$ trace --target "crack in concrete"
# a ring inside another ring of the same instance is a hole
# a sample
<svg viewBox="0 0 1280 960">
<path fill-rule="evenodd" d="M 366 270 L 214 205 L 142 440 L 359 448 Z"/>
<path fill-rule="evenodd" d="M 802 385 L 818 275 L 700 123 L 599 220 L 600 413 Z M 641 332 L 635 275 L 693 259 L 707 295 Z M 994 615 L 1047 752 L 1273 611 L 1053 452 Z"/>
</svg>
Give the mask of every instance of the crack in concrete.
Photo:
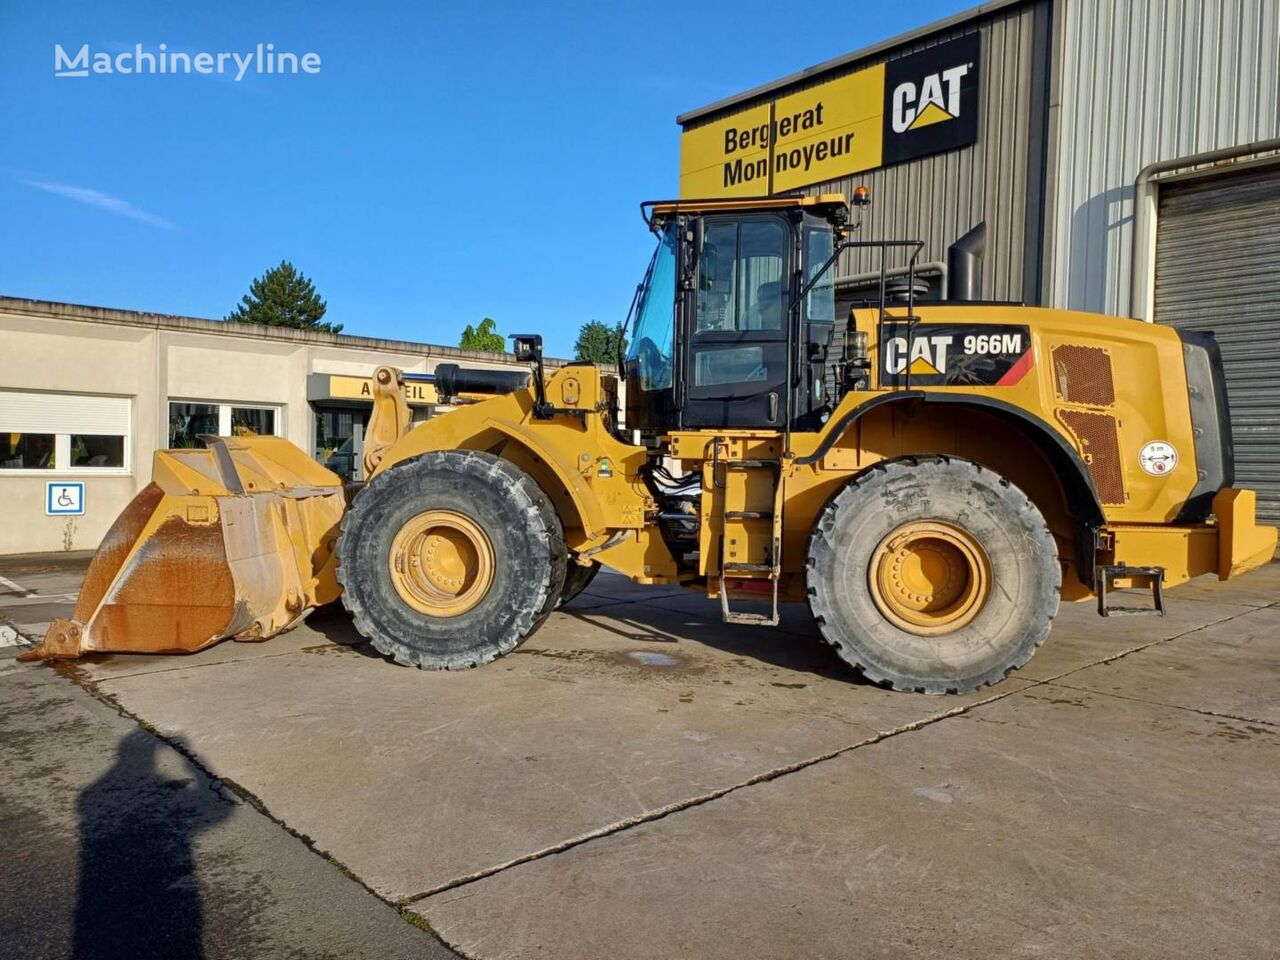
<svg viewBox="0 0 1280 960">
<path fill-rule="evenodd" d="M 177 671 L 236 665 L 304 653 L 306 649 L 295 649 L 271 653 L 239 657 L 233 659 L 205 662 L 193 662 L 167 667 L 140 670 L 130 673 L 113 674 L 109 676 L 93 677 L 86 677 L 86 681 L 97 684 L 111 683 L 120 680 L 144 676 L 159 675 L 164 673 Z M 337 648 L 346 645 L 334 643 Z"/>
</svg>

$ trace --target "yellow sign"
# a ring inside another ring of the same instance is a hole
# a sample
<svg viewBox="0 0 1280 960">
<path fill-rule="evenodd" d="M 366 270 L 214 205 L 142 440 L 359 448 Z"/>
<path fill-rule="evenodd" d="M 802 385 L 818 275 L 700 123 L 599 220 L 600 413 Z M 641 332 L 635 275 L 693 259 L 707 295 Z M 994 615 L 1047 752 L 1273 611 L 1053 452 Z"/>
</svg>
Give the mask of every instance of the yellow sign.
<svg viewBox="0 0 1280 960">
<path fill-rule="evenodd" d="M 980 36 L 973 34 L 863 69 L 687 129 L 681 139 L 680 197 L 687 198 L 758 196 L 788 192 L 893 163 L 969 145 L 976 139 Z"/>
<path fill-rule="evenodd" d="M 681 197 L 757 196 L 784 191 L 875 167 L 881 164 L 885 68 L 881 64 L 687 131 L 681 139 Z"/>
<path fill-rule="evenodd" d="M 329 397 L 333 399 L 348 399 L 372 402 L 373 396 L 373 383 L 371 378 L 336 375 L 329 375 Z M 403 384 L 403 389 L 407 402 L 411 405 L 423 405 L 438 404 L 439 400 L 435 385 L 431 383 L 409 381 Z"/>
<path fill-rule="evenodd" d="M 760 195 L 768 192 L 768 137 L 771 109 L 767 104 L 734 115 L 726 120 L 708 124 L 685 132 L 681 141 L 681 196 L 687 198 Z"/>
<path fill-rule="evenodd" d="M 885 67 L 878 65 L 811 89 L 776 100 L 774 111 L 777 134 L 774 148 L 772 192 L 782 192 L 878 166 L 882 157 L 883 101 Z"/>
</svg>

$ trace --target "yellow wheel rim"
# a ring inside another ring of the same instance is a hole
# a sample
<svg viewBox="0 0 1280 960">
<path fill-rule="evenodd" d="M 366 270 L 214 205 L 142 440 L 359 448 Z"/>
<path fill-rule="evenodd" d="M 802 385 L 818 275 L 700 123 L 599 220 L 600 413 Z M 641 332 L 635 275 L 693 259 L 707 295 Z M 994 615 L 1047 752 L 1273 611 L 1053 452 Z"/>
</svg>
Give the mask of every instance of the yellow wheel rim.
<svg viewBox="0 0 1280 960">
<path fill-rule="evenodd" d="M 389 567 L 393 585 L 401 599 L 418 612 L 437 617 L 453 617 L 472 609 L 488 592 L 493 582 L 495 566 L 493 547 L 483 529 L 470 518 L 451 510 L 432 510 L 416 515 L 404 524 L 394 539 L 389 552 Z"/>
<path fill-rule="evenodd" d="M 992 579 L 989 562 L 985 552 L 974 537 L 959 527 L 936 520 L 910 522 L 897 528 L 880 543 L 873 555 L 869 572 L 870 587 L 875 604 L 886 618 L 900 628 L 919 636 L 934 636 L 955 631 L 970 623 L 984 607 L 990 595 Z"/>
</svg>

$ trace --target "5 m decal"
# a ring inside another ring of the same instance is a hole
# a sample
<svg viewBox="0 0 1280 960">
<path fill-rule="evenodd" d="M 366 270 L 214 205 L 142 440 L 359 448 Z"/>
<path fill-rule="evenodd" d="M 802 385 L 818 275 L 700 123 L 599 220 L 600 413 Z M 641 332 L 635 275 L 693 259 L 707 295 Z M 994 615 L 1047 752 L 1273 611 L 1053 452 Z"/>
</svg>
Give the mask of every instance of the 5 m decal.
<svg viewBox="0 0 1280 960">
<path fill-rule="evenodd" d="M 903 387 L 909 382 L 913 386 L 1011 386 L 1020 381 L 1033 366 L 1034 355 L 1029 327 L 1022 325 L 987 324 L 917 324 L 908 329 L 906 324 L 886 324 L 884 342 L 880 351 L 880 378 L 883 386 Z"/>
</svg>

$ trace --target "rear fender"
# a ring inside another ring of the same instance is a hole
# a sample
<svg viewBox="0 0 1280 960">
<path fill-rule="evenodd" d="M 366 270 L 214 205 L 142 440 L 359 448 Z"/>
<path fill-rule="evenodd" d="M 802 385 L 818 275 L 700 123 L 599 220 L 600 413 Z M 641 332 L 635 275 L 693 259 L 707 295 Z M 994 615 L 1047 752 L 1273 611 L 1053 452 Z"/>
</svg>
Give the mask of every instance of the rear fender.
<svg viewBox="0 0 1280 960">
<path fill-rule="evenodd" d="M 870 415 L 881 415 L 911 404 L 921 404 L 940 412 L 945 409 L 976 409 L 999 419 L 1035 448 L 1052 467 L 1063 496 L 1072 527 L 1076 561 L 1073 565 L 1082 588 L 1092 590 L 1095 535 L 1105 524 L 1105 514 L 1088 468 L 1079 454 L 1059 431 L 1035 415 L 1020 407 L 987 396 L 926 390 L 903 390 L 878 395 L 832 419 L 823 430 L 813 453 L 796 459 L 796 466 L 818 464 L 833 447 L 843 443 L 847 433 Z M 913 453 L 947 453 L 947 449 L 901 450 L 902 455 Z M 1049 517 L 1053 504 L 1037 503 L 1041 510 Z M 983 461 L 984 465 L 1001 472 L 1001 463 Z"/>
</svg>

